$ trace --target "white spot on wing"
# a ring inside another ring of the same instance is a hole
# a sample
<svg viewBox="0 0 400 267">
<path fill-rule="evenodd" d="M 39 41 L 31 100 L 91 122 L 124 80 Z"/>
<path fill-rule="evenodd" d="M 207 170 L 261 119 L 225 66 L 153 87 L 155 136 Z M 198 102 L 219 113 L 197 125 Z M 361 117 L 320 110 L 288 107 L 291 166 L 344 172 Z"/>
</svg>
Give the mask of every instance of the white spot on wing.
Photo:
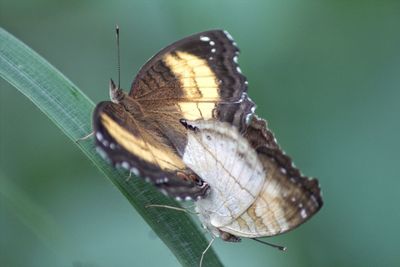
<svg viewBox="0 0 400 267">
<path fill-rule="evenodd" d="M 128 162 L 125 161 L 121 163 L 121 166 L 126 169 L 130 169 L 128 168 L 130 167 Z"/>
<path fill-rule="evenodd" d="M 210 41 L 210 38 L 206 36 L 200 36 L 200 40 L 205 42 Z"/>
<path fill-rule="evenodd" d="M 130 170 L 135 176 L 139 176 L 139 172 L 137 168 L 131 168 Z"/>
<path fill-rule="evenodd" d="M 211 50 L 212 53 L 215 53 L 216 51 L 215 47 L 214 49 L 213 47 Z"/>
<path fill-rule="evenodd" d="M 96 133 L 96 137 L 100 142 L 103 138 L 103 137 L 101 133 L 99 132 Z"/>
<path fill-rule="evenodd" d="M 252 106 L 249 114 L 247 114 L 245 120 L 247 125 L 248 124 L 249 124 L 252 117 L 255 111 L 256 107 L 257 106 Z M 251 101 L 250 97 L 249 100 Z"/>
<path fill-rule="evenodd" d="M 301 217 L 304 219 L 308 216 L 306 210 L 304 209 L 302 209 L 300 213 Z"/>
<path fill-rule="evenodd" d="M 103 139 L 102 144 L 106 147 L 108 147 L 109 143 L 106 139 Z"/>
<path fill-rule="evenodd" d="M 210 41 L 209 43 L 212 47 L 213 45 L 214 47 L 215 43 L 214 41 Z"/>
<path fill-rule="evenodd" d="M 224 33 L 229 40 L 232 41 L 233 41 L 233 37 L 225 30 L 224 29 Z"/>
</svg>

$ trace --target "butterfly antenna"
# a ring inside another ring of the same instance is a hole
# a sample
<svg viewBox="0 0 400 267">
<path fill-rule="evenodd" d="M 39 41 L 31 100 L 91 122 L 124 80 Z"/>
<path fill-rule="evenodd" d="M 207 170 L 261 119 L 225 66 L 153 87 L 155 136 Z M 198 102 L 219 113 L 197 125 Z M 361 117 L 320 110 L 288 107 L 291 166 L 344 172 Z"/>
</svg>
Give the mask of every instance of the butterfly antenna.
<svg viewBox="0 0 400 267">
<path fill-rule="evenodd" d="M 256 238 L 251 238 L 254 240 L 260 243 L 276 248 L 282 251 L 286 251 L 287 249 L 287 247 L 282 246 L 266 242 L 267 241 L 263 241 Z"/>
<path fill-rule="evenodd" d="M 116 33 L 116 37 L 117 53 L 117 64 L 118 80 L 118 89 L 120 89 L 120 83 L 121 79 L 120 70 L 120 52 L 119 35 L 119 27 L 117 24 L 115 29 Z"/>
</svg>

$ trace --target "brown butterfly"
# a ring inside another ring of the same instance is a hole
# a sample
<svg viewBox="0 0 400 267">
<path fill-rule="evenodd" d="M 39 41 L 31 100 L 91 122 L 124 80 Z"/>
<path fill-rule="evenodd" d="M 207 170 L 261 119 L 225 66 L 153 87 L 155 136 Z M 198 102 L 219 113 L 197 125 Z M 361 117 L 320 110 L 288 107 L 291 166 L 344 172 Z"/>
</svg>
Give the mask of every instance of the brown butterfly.
<svg viewBox="0 0 400 267">
<path fill-rule="evenodd" d="M 93 127 L 98 151 L 114 165 L 123 167 L 153 183 L 164 192 L 179 199 L 196 199 L 205 195 L 209 186 L 192 170 L 186 166 L 181 157 L 187 143 L 186 129 L 178 122 L 183 118 L 190 120 L 204 120 L 213 119 L 230 123 L 242 132 L 246 130 L 248 120 L 253 112 L 254 104 L 247 96 L 247 83 L 237 64 L 238 50 L 229 34 L 220 30 L 213 30 L 192 35 L 174 43 L 160 51 L 143 66 L 134 80 L 129 93 L 125 92 L 111 81 L 110 86 L 110 101 L 101 102 L 96 107 L 93 114 Z"/>
</svg>

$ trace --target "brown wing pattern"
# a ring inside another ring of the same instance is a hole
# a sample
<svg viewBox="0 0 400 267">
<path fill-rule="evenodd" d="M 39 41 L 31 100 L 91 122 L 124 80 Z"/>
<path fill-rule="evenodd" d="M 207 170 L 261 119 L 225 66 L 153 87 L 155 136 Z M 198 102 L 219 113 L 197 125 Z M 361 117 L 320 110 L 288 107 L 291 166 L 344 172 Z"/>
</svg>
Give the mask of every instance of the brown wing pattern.
<svg viewBox="0 0 400 267">
<path fill-rule="evenodd" d="M 267 175 L 266 180 L 261 192 L 252 206 L 236 220 L 221 229 L 235 235 L 250 237 L 259 237 L 276 235 L 285 232 L 294 228 L 301 224 L 311 217 L 322 207 L 323 203 L 318 182 L 316 179 L 311 179 L 302 175 L 298 169 L 294 167 L 291 160 L 279 147 L 272 133 L 267 127 L 265 120 L 260 119 L 254 116 L 251 123 L 246 132 L 245 136 L 256 150 Z"/>
<path fill-rule="evenodd" d="M 96 145 L 100 153 L 106 158 L 110 160 L 113 165 L 117 165 L 129 170 L 135 174 L 143 177 L 150 181 L 169 195 L 183 199 L 191 197 L 195 199 L 204 195 L 207 190 L 207 185 L 201 183 L 200 179 L 189 169 L 186 168 L 170 141 L 162 133 L 162 131 L 156 121 L 142 121 L 146 118 L 137 117 L 135 118 L 121 105 L 106 101 L 98 104 L 94 112 L 94 130 L 96 134 Z"/>
<path fill-rule="evenodd" d="M 246 121 L 253 111 L 254 104 L 247 96 L 247 85 L 246 78 L 242 75 L 237 62 L 239 51 L 228 33 L 220 30 L 214 30 L 196 34 L 183 39 L 169 46 L 158 53 L 143 66 L 133 84 L 129 95 L 135 99 L 145 107 L 153 106 L 157 103 L 156 107 L 172 105 L 179 109 L 183 118 L 190 120 L 214 118 L 231 123 L 242 130 L 246 127 Z"/>
</svg>

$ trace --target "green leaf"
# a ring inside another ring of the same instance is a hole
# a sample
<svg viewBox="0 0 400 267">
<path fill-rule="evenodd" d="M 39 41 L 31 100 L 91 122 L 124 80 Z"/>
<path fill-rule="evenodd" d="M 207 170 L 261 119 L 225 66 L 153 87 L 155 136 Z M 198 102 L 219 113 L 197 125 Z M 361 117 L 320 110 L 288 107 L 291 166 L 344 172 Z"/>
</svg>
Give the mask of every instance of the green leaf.
<svg viewBox="0 0 400 267">
<path fill-rule="evenodd" d="M 161 204 L 173 206 L 180 206 L 177 202 L 162 195 L 151 185 L 135 177 L 126 182 L 126 173 L 116 171 L 96 153 L 92 138 L 79 142 L 75 141 L 91 132 L 91 115 L 95 105 L 86 95 L 62 74 L 36 53 L 5 30 L 0 27 L 0 75 L 28 98 L 60 128 L 84 153 L 110 180 L 120 190 L 159 237 L 169 248 L 183 266 L 198 266 L 202 253 L 209 243 L 189 215 L 183 212 L 157 208 L 145 208 L 149 204 Z M 203 266 L 222 266 L 214 251 L 210 248 L 205 257 Z"/>
</svg>

